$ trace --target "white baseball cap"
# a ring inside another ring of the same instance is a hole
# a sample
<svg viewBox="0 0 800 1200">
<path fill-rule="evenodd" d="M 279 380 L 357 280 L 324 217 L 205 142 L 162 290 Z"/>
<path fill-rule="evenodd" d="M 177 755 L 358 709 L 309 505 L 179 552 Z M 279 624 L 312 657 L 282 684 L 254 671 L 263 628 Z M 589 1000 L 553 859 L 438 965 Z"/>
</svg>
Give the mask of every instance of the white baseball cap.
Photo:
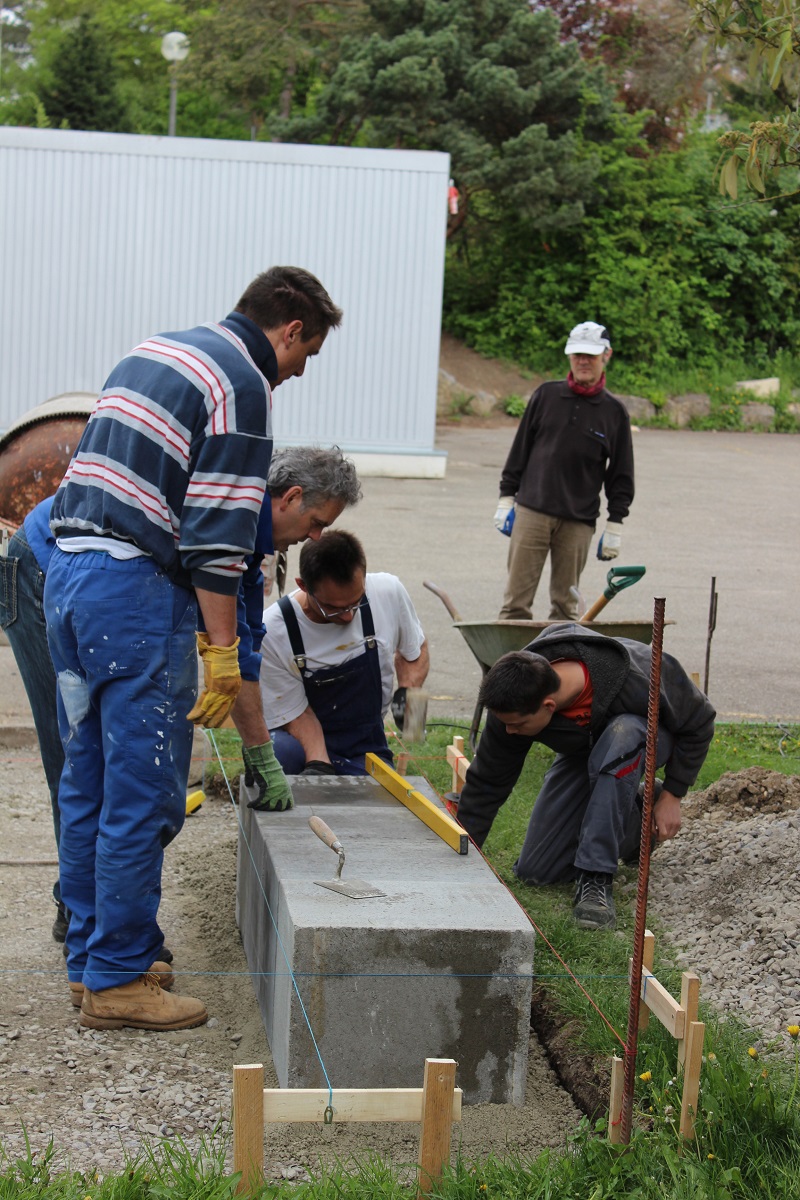
<svg viewBox="0 0 800 1200">
<path fill-rule="evenodd" d="M 599 355 L 612 348 L 608 333 L 604 326 L 591 322 L 585 322 L 575 326 L 571 331 L 565 349 L 565 355 L 578 354 Z"/>
</svg>

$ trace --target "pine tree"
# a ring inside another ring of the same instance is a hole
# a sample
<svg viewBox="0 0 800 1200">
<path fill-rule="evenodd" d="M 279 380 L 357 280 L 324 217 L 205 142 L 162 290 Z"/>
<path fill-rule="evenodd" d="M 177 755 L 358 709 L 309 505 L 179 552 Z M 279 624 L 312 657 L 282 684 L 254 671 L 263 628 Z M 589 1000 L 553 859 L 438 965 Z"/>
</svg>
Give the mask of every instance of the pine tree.
<svg viewBox="0 0 800 1200">
<path fill-rule="evenodd" d="M 42 96 L 47 114 L 53 126 L 81 130 L 124 132 L 127 128 L 124 107 L 117 94 L 111 55 L 97 29 L 88 16 L 84 14 L 75 25 L 62 35 L 61 44 L 53 62 L 53 83 Z"/>
</svg>

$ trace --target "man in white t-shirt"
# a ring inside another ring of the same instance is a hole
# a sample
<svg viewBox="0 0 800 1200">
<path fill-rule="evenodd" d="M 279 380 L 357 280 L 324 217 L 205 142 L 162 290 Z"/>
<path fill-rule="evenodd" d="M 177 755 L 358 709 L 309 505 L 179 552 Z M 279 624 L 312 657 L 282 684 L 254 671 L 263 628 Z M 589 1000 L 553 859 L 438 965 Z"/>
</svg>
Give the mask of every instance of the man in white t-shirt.
<svg viewBox="0 0 800 1200">
<path fill-rule="evenodd" d="M 367 574 L 364 548 L 353 534 L 340 530 L 330 530 L 303 545 L 299 561 L 298 589 L 265 611 L 266 634 L 262 648 L 261 689 L 265 716 L 279 761 L 287 774 L 365 774 L 364 755 L 370 751 L 392 763 L 382 721 L 391 704 L 396 723 L 402 728 L 406 688 L 421 686 L 429 672 L 428 644 L 410 599 L 399 578 L 387 573 Z M 393 694 L 395 673 L 398 687 Z"/>
</svg>

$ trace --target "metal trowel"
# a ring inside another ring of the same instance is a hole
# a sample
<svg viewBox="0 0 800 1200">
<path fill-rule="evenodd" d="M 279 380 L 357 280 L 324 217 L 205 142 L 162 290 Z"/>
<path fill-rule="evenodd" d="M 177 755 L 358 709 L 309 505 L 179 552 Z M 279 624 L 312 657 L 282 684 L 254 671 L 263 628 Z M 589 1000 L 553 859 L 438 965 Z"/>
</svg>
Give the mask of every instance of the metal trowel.
<svg viewBox="0 0 800 1200">
<path fill-rule="evenodd" d="M 310 827 L 318 837 L 338 855 L 338 864 L 336 874 L 333 880 L 327 881 L 314 881 L 316 885 L 326 888 L 355 899 L 382 897 L 387 895 L 364 880 L 356 879 L 345 882 L 341 879 L 342 872 L 345 861 L 345 853 L 341 843 L 327 824 L 320 818 L 316 816 L 310 816 L 308 822 Z"/>
</svg>

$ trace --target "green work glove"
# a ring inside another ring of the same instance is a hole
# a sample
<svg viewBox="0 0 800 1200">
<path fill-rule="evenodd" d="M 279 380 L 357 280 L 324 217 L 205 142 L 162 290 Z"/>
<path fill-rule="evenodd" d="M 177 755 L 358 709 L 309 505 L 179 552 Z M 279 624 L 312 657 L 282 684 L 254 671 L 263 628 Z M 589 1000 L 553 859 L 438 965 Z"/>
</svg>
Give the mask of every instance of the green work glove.
<svg viewBox="0 0 800 1200">
<path fill-rule="evenodd" d="M 245 773 L 245 785 L 250 788 L 258 787 L 258 796 L 248 803 L 248 807 L 257 811 L 287 811 L 293 807 L 293 796 L 281 766 L 276 758 L 272 742 L 268 742 L 257 746 L 242 748 Z"/>
</svg>

